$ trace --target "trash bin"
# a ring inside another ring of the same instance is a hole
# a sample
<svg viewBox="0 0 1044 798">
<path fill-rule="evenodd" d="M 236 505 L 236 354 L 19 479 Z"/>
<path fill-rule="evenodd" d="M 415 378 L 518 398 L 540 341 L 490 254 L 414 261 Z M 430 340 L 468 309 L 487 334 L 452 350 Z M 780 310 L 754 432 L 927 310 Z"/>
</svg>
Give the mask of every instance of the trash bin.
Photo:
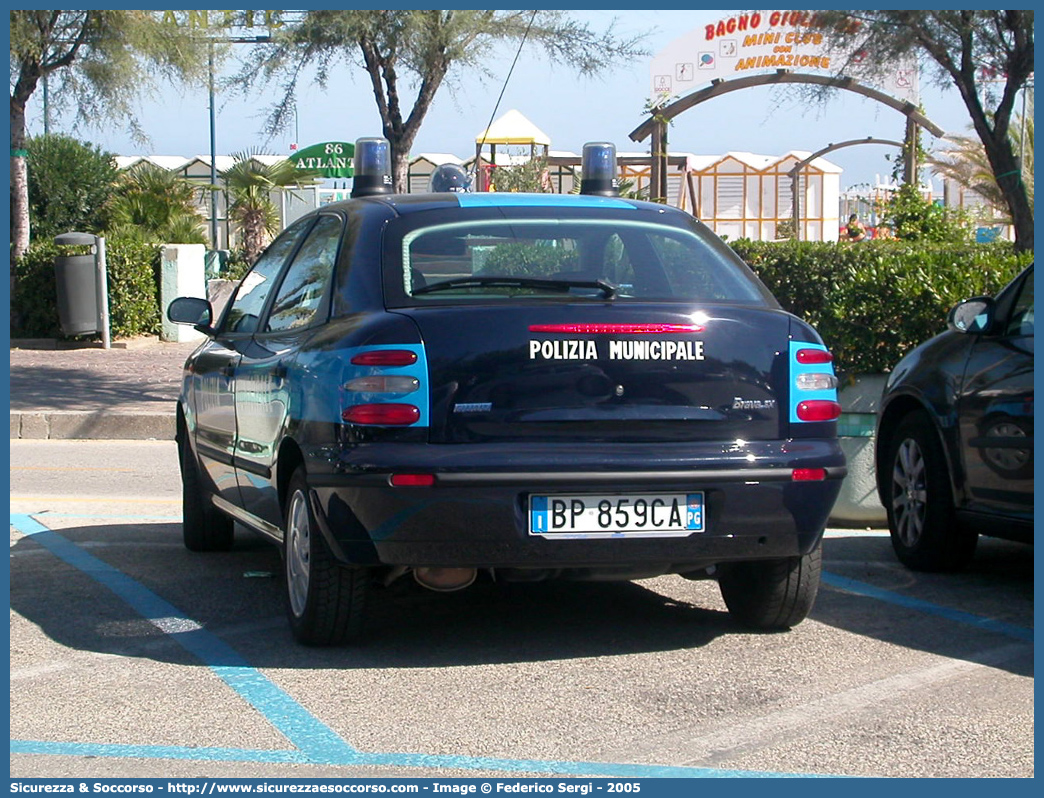
<svg viewBox="0 0 1044 798">
<path fill-rule="evenodd" d="M 66 335 L 80 335 L 100 332 L 98 301 L 98 276 L 96 254 L 60 255 L 55 258 L 55 274 L 57 294 L 57 303 L 61 332 Z M 97 243 L 94 235 L 79 233 L 67 233 L 56 236 L 55 243 L 64 246 L 93 246 Z"/>
</svg>

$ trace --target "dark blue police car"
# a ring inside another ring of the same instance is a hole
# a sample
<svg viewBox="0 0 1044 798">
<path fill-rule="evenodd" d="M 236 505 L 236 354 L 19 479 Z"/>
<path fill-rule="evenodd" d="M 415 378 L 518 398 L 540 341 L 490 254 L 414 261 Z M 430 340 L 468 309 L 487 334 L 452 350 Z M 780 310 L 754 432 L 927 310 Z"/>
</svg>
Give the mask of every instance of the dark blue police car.
<svg viewBox="0 0 1044 798">
<path fill-rule="evenodd" d="M 353 199 L 323 207 L 288 226 L 245 275 L 218 321 L 203 299 L 179 298 L 167 309 L 171 320 L 194 324 L 209 337 L 188 360 L 176 417 L 184 493 L 184 541 L 191 551 L 228 549 L 235 520 L 283 546 L 288 615 L 296 639 L 309 644 L 337 644 L 360 632 L 368 592 L 406 573 L 436 591 L 463 589 L 484 571 L 499 580 L 636 579 L 668 574 L 717 579 L 730 613 L 746 626 L 786 629 L 807 616 L 819 586 L 821 536 L 846 468 L 836 436 L 837 396 L 831 356 L 814 329 L 782 309 L 746 265 L 701 223 L 681 210 L 617 196 L 614 157 L 587 145 L 581 194 L 447 193 L 393 195 L 387 173 L 387 141 L 359 140 Z"/>
</svg>

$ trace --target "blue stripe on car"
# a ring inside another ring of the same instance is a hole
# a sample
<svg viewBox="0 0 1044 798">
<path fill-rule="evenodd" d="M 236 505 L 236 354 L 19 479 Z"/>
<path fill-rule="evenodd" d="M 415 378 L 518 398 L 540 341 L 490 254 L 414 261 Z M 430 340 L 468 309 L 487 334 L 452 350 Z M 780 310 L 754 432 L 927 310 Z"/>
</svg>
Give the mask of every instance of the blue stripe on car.
<svg viewBox="0 0 1044 798">
<path fill-rule="evenodd" d="M 791 423 L 807 423 L 797 417 L 797 408 L 799 403 L 808 400 L 820 400 L 837 401 L 838 397 L 836 389 L 814 391 L 800 390 L 796 387 L 798 378 L 801 374 L 812 373 L 825 373 L 834 374 L 832 363 L 803 364 L 797 361 L 797 351 L 805 349 L 812 349 L 824 351 L 828 351 L 826 347 L 820 344 L 800 341 L 791 341 L 789 346 L 791 381 L 790 388 L 791 398 L 789 412 L 789 419 Z"/>
<path fill-rule="evenodd" d="M 344 407 L 353 405 L 372 404 L 406 403 L 414 405 L 420 410 L 419 420 L 410 427 L 428 427 L 430 423 L 430 386 L 424 344 L 391 344 L 354 347 L 344 350 L 346 365 L 344 371 L 344 383 L 359 377 L 378 375 L 397 375 L 415 377 L 421 385 L 417 391 L 401 394 L 344 391 Z M 360 353 L 380 350 L 405 350 L 414 352 L 418 358 L 414 364 L 407 366 L 363 366 L 350 364 L 351 359 Z"/>
</svg>

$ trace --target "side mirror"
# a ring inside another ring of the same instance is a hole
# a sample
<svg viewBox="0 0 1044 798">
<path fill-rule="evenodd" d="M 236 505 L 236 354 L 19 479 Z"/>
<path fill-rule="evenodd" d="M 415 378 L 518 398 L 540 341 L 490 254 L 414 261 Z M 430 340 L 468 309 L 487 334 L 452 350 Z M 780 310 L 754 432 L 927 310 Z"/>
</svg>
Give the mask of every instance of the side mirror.
<svg viewBox="0 0 1044 798">
<path fill-rule="evenodd" d="M 206 299 L 195 297 L 179 297 L 172 301 L 168 307 L 167 312 L 168 319 L 174 323 L 191 325 L 196 329 L 209 336 L 213 336 L 216 332 L 212 326 L 213 318 L 213 311 L 211 305 Z"/>
<path fill-rule="evenodd" d="M 948 316 L 947 323 L 950 330 L 961 333 L 977 334 L 986 332 L 992 323 L 995 307 L 994 299 L 988 297 L 975 297 L 962 301 L 952 308 Z"/>
</svg>

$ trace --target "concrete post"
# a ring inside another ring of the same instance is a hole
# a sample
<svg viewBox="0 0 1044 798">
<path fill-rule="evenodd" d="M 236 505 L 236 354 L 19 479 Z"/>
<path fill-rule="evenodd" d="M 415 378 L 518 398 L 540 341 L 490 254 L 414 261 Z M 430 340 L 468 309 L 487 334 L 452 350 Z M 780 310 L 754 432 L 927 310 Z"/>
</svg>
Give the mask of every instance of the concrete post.
<svg viewBox="0 0 1044 798">
<path fill-rule="evenodd" d="M 166 316 L 166 309 L 175 298 L 185 296 L 207 298 L 205 275 L 205 246 L 201 244 L 175 244 L 163 246 L 161 250 L 161 285 L 160 300 L 162 316 L 161 340 L 173 342 L 184 342 L 202 339 L 204 335 L 189 326 L 171 323 Z"/>
</svg>

